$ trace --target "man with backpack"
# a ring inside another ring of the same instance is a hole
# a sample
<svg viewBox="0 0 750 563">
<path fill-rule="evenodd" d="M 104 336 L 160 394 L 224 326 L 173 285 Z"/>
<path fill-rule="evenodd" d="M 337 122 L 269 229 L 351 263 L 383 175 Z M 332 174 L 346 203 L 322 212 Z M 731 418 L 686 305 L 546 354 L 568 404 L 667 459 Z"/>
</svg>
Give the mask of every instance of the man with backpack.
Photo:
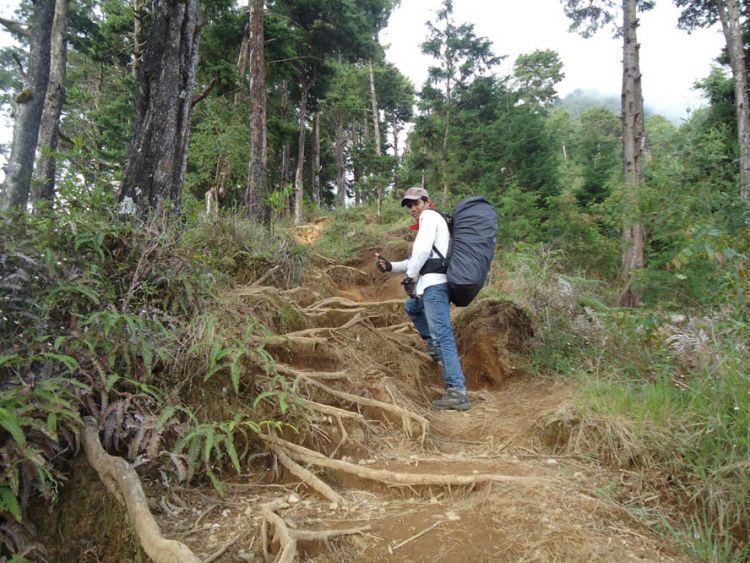
<svg viewBox="0 0 750 563">
<path fill-rule="evenodd" d="M 407 294 L 405 309 L 420 335 L 425 341 L 431 356 L 442 363 L 446 391 L 443 396 L 433 401 L 433 407 L 442 410 L 468 410 L 470 406 L 463 373 L 451 322 L 450 309 L 451 300 L 446 272 L 451 242 L 451 232 L 445 217 L 436 211 L 427 191 L 419 187 L 411 187 L 404 194 L 400 205 L 407 207 L 411 215 L 418 224 L 418 230 L 409 259 L 392 263 L 379 254 L 375 253 L 378 269 L 383 272 L 406 273 L 402 283 Z"/>
</svg>

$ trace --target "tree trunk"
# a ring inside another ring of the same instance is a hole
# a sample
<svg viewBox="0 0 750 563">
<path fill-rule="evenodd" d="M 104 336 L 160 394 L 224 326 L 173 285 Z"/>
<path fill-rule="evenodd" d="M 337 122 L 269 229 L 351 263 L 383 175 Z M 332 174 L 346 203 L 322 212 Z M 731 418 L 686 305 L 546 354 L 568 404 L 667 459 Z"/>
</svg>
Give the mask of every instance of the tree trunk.
<svg viewBox="0 0 750 563">
<path fill-rule="evenodd" d="M 256 219 L 267 227 L 270 227 L 270 207 L 266 204 L 267 160 L 266 101 L 266 88 L 264 58 L 264 34 L 263 30 L 264 14 L 264 0 L 250 0 L 250 64 L 251 135 L 249 169 L 248 180 L 245 201 L 249 216 Z"/>
<path fill-rule="evenodd" d="M 372 62 L 368 60 L 369 72 L 370 92 L 373 117 L 373 129 L 375 141 L 375 155 L 378 162 L 382 154 L 381 149 L 379 122 L 379 113 L 376 95 L 376 91 L 372 66 Z M 376 180 L 377 184 L 376 188 L 377 194 L 377 216 L 380 217 L 382 213 L 383 181 L 379 174 Z"/>
<path fill-rule="evenodd" d="M 134 29 L 133 36 L 133 62 L 132 67 L 133 77 L 137 80 L 139 75 L 141 62 L 142 61 L 144 44 L 143 35 L 143 10 L 144 0 L 133 0 Z"/>
<path fill-rule="evenodd" d="M 361 167 L 359 159 L 356 155 L 360 153 L 363 142 L 360 135 L 357 122 L 353 121 L 350 126 L 352 143 L 352 151 L 355 155 L 352 159 L 352 173 L 354 188 L 354 201 L 356 207 L 362 204 L 363 200 L 361 181 Z M 368 122 L 365 119 L 365 124 Z"/>
<path fill-rule="evenodd" d="M 346 184 L 345 153 L 345 143 L 344 126 L 340 117 L 337 116 L 335 126 L 335 150 L 337 166 L 337 179 L 336 208 L 337 212 L 345 209 Z"/>
<path fill-rule="evenodd" d="M 231 159 L 224 153 L 220 153 L 217 159 L 217 164 L 214 178 L 211 187 L 206 195 L 206 211 L 207 215 L 217 214 L 221 203 L 226 197 L 233 175 L 233 165 Z M 241 102 L 246 92 L 245 87 L 245 81 L 247 77 L 250 46 L 250 24 L 248 20 L 244 30 L 237 65 L 237 87 L 233 99 L 234 106 L 237 107 Z"/>
<path fill-rule="evenodd" d="M 448 158 L 448 144 L 450 125 L 452 97 L 452 87 L 451 78 L 453 70 L 453 61 L 449 59 L 447 62 L 446 97 L 446 107 L 444 131 L 442 151 L 442 166 L 441 173 L 442 191 L 444 199 L 444 203 L 447 203 L 449 191 L 447 180 Z"/>
<path fill-rule="evenodd" d="M 639 46 L 637 42 L 637 27 L 636 0 L 623 0 L 623 13 L 624 17 L 623 30 L 624 39 L 623 56 L 623 78 L 622 101 L 624 173 L 624 189 L 623 200 L 624 214 L 623 237 L 623 273 L 625 288 L 620 297 L 621 305 L 629 307 L 640 306 L 641 298 L 640 290 L 634 286 L 633 274 L 644 267 L 644 254 L 645 234 L 639 218 L 639 192 L 643 177 L 641 166 L 644 130 L 643 102 L 639 58 Z"/>
<path fill-rule="evenodd" d="M 16 104 L 13 137 L 10 156 L 5 168 L 6 175 L 3 187 L 3 196 L 0 201 L 0 210 L 14 207 L 25 210 L 28 203 L 32 174 L 41 118 L 49 79 L 50 55 L 50 39 L 55 9 L 55 0 L 35 0 L 32 14 L 28 66 L 23 82 L 22 90 L 15 98 Z"/>
<path fill-rule="evenodd" d="M 304 168 L 305 150 L 307 104 L 308 93 L 311 86 L 311 82 L 307 81 L 303 85 L 300 102 L 299 113 L 299 130 L 298 153 L 295 178 L 294 191 L 294 225 L 302 224 L 303 192 Z"/>
<path fill-rule="evenodd" d="M 375 143 L 375 153 L 378 158 L 381 156 L 381 148 L 379 124 L 379 116 L 373 70 L 371 61 L 368 62 L 369 68 L 369 72 L 370 92 L 373 117 L 373 128 Z"/>
<path fill-rule="evenodd" d="M 50 42 L 50 68 L 48 84 L 39 132 L 38 145 L 39 149 L 33 174 L 32 187 L 32 203 L 36 204 L 42 200 L 50 200 L 54 197 L 56 168 L 56 152 L 58 147 L 60 118 L 65 96 L 65 85 L 67 54 L 67 42 L 66 38 L 69 0 L 57 0 Z"/>
<path fill-rule="evenodd" d="M 290 146 L 288 141 L 285 136 L 282 142 L 281 155 L 280 186 L 282 190 L 286 190 L 290 183 L 290 171 L 291 167 L 290 162 Z M 289 92 L 287 82 L 285 80 L 281 86 L 282 91 L 281 98 L 281 117 L 282 121 L 286 121 L 288 115 L 289 97 Z M 286 205 L 283 209 L 287 209 Z"/>
<path fill-rule="evenodd" d="M 155 0 L 150 31 L 139 75 L 139 86 L 135 129 L 124 176 L 118 196 L 121 202 L 132 201 L 140 216 L 144 216 L 151 210 L 161 208 L 179 211 L 181 192 L 187 160 L 191 106 L 198 55 L 200 29 L 197 25 L 198 13 L 198 0 Z"/>
<path fill-rule="evenodd" d="M 740 154 L 740 194 L 743 199 L 750 200 L 750 103 L 748 97 L 743 35 L 742 28 L 740 24 L 740 7 L 737 0 L 716 0 L 718 10 L 729 56 L 733 75 L 735 98 L 738 139 Z"/>
<path fill-rule="evenodd" d="M 313 199 L 317 209 L 321 209 L 321 196 L 320 173 L 321 169 L 320 158 L 320 111 L 316 112 L 314 118 L 312 152 L 312 177 Z"/>
<path fill-rule="evenodd" d="M 398 118 L 396 116 L 396 112 L 393 112 L 390 117 L 391 126 L 393 134 L 393 150 L 394 156 L 393 179 L 393 190 L 395 193 L 399 193 L 398 175 L 399 165 L 399 138 L 400 130 Z"/>
</svg>

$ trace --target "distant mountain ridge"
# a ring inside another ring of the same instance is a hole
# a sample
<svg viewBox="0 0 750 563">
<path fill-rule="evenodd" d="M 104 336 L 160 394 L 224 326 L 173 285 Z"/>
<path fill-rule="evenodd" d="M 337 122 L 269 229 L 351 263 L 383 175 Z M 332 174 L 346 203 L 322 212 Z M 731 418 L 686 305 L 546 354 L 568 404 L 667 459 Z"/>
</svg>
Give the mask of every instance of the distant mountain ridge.
<svg viewBox="0 0 750 563">
<path fill-rule="evenodd" d="M 618 115 L 621 113 L 621 101 L 618 95 L 607 94 L 594 90 L 577 89 L 560 99 L 560 105 L 566 109 L 572 117 L 577 117 L 585 110 L 592 107 L 604 107 Z M 660 114 L 674 123 L 680 123 L 681 117 L 672 113 L 655 111 L 646 104 L 644 110 L 646 118 L 656 114 Z"/>
</svg>

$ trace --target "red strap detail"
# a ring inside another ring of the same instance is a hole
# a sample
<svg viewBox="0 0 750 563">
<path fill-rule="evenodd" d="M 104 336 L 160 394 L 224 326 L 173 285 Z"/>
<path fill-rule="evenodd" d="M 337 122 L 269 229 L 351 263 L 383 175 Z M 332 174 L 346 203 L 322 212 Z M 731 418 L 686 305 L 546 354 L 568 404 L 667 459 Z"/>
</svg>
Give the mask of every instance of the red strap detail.
<svg viewBox="0 0 750 563">
<path fill-rule="evenodd" d="M 409 227 L 410 230 L 418 231 L 419 229 L 419 223 L 415 224 L 414 224 Z"/>
</svg>

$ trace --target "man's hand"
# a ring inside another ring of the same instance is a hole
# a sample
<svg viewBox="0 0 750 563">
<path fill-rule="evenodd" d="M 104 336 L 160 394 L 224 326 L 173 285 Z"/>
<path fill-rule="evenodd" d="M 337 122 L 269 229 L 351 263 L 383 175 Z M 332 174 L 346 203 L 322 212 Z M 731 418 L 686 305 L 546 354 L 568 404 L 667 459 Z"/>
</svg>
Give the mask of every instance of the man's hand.
<svg viewBox="0 0 750 563">
<path fill-rule="evenodd" d="M 408 276 L 405 276 L 401 283 L 408 297 L 412 298 L 416 298 L 416 281 L 412 278 Z"/>
<path fill-rule="evenodd" d="M 392 270 L 392 266 L 390 262 L 385 258 L 378 253 L 375 253 L 376 259 L 376 265 L 378 270 L 383 273 L 388 272 Z"/>
</svg>

